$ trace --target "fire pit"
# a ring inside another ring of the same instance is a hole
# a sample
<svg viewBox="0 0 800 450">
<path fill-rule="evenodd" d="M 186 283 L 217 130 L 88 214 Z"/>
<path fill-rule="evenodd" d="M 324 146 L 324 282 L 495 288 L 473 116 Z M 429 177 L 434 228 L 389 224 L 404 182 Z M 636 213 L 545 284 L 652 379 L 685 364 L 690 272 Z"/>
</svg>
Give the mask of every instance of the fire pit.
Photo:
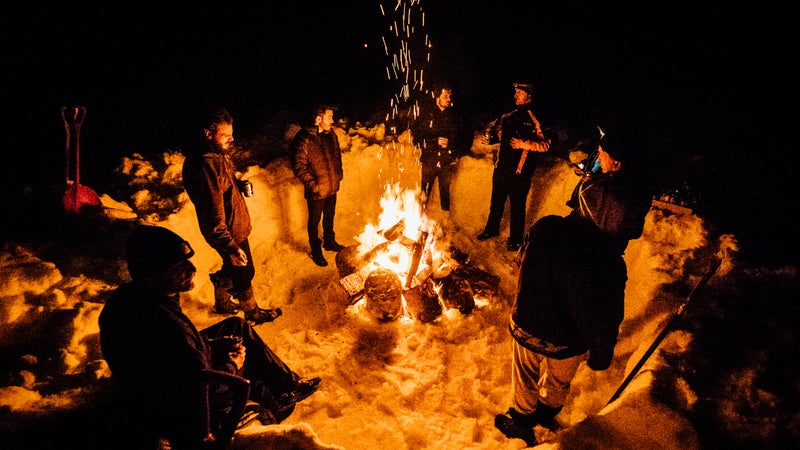
<svg viewBox="0 0 800 450">
<path fill-rule="evenodd" d="M 445 310 L 454 309 L 465 315 L 473 312 L 477 303 L 490 301 L 497 292 L 500 278 L 468 264 L 468 258 L 452 246 L 446 246 L 441 239 L 441 227 L 421 213 L 417 194 L 412 191 L 396 194 L 389 188 L 382 201 L 381 223 L 385 223 L 388 216 L 391 225 L 384 228 L 369 226 L 358 238 L 360 245 L 347 247 L 336 255 L 336 263 L 340 278 L 339 282 L 349 295 L 351 307 L 362 311 L 379 322 L 390 322 L 403 317 L 426 323 L 436 320 Z"/>
</svg>

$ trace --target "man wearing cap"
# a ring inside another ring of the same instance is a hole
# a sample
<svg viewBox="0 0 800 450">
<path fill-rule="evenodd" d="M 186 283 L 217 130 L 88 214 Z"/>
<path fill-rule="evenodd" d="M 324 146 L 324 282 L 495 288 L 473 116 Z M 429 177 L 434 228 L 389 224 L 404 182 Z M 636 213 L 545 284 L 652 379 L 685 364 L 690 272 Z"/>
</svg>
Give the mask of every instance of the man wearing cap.
<svg viewBox="0 0 800 450">
<path fill-rule="evenodd" d="M 512 373 L 512 405 L 507 412 L 496 416 L 494 425 L 508 437 L 524 439 L 531 447 L 536 441 L 532 428 L 539 424 L 550 428 L 566 400 L 571 382 L 580 364 L 586 360 L 591 370 L 606 370 L 611 364 L 624 309 L 624 292 L 627 279 L 627 270 L 623 255 L 629 241 L 641 235 L 652 198 L 643 177 L 636 177 L 628 144 L 607 136 L 596 140 L 598 169 L 584 173 L 567 203 L 573 210 L 565 217 L 553 215 L 542 217 L 530 228 L 522 248 L 517 293 L 510 319 L 510 331 L 513 338 Z"/>
<path fill-rule="evenodd" d="M 532 85 L 525 83 L 514 83 L 514 93 L 515 109 L 494 121 L 489 131 L 489 137 L 485 144 L 501 143 L 496 157 L 492 180 L 492 190 L 489 214 L 484 230 L 476 238 L 481 241 L 499 236 L 501 223 L 506 201 L 510 200 L 510 230 L 506 248 L 511 252 L 519 249 L 523 239 L 526 216 L 527 199 L 531 184 L 533 172 L 540 154 L 548 150 L 549 144 L 543 133 L 539 121 L 532 111 Z"/>
<path fill-rule="evenodd" d="M 224 448 L 242 417 L 247 399 L 262 424 L 279 423 L 293 412 L 295 404 L 317 390 L 321 380 L 317 378 L 306 379 L 293 372 L 262 340 L 247 321 L 237 316 L 227 318 L 200 332 L 180 308 L 180 294 L 191 290 L 196 269 L 189 259 L 195 254 L 192 248 L 183 238 L 163 227 L 139 225 L 126 240 L 126 257 L 131 281 L 119 287 L 111 294 L 99 316 L 101 351 L 111 370 L 128 433 L 124 436 L 126 448 L 154 448 L 159 439 L 167 439 L 173 449 Z M 228 386 L 244 393 L 239 410 L 230 404 L 232 392 L 207 381 L 213 380 L 229 380 Z"/>
</svg>

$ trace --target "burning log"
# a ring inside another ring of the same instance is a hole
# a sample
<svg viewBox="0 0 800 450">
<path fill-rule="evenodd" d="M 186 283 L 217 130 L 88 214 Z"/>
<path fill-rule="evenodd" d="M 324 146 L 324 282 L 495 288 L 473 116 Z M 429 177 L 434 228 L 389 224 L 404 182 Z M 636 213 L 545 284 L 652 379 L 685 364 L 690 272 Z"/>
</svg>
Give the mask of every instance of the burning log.
<svg viewBox="0 0 800 450">
<path fill-rule="evenodd" d="M 413 251 L 412 256 L 412 261 L 404 287 L 407 289 L 411 287 L 414 280 L 414 277 L 417 273 L 422 255 L 424 250 L 428 235 L 427 231 L 421 231 L 418 240 L 412 244 Z"/>
<path fill-rule="evenodd" d="M 441 315 L 443 311 L 443 307 L 439 300 L 439 296 L 435 288 L 435 283 L 431 278 L 427 278 L 420 284 L 404 292 L 405 297 L 408 310 L 416 319 L 423 323 L 427 323 L 431 322 Z"/>
<path fill-rule="evenodd" d="M 468 280 L 471 289 L 475 297 L 489 299 L 493 298 L 499 289 L 500 277 L 489 273 L 483 270 L 473 266 L 462 265 L 458 267 L 453 271 L 452 275 L 462 279 Z"/>
<path fill-rule="evenodd" d="M 463 315 L 469 314 L 476 308 L 476 298 L 490 299 L 495 295 L 499 286 L 500 278 L 477 268 L 469 266 L 469 257 L 451 246 L 450 252 L 454 259 L 433 257 L 438 254 L 428 241 L 429 231 L 420 227 L 415 240 L 406 236 L 406 220 L 402 219 L 391 226 L 377 233 L 387 241 L 378 244 L 364 254 L 358 254 L 359 246 L 348 247 L 337 253 L 336 262 L 340 278 L 340 284 L 350 296 L 349 304 L 354 305 L 363 298 L 364 312 L 380 322 L 390 322 L 402 314 L 409 314 L 424 323 L 432 322 L 442 315 L 446 309 L 456 309 Z"/>
<path fill-rule="evenodd" d="M 405 230 L 405 219 L 402 219 L 396 223 L 396 224 L 389 228 L 384 231 L 378 232 L 389 241 L 395 241 L 398 237 L 402 236 Z"/>
<path fill-rule="evenodd" d="M 357 255 L 358 246 L 348 246 L 336 253 L 335 261 L 340 278 L 345 278 L 349 275 L 357 272 L 362 265 L 361 260 Z M 363 285 L 363 279 L 362 281 L 362 287 Z"/>
<path fill-rule="evenodd" d="M 395 320 L 402 311 L 402 286 L 397 274 L 387 269 L 380 268 L 371 272 L 367 277 L 364 284 L 365 300 L 365 310 L 374 318 L 380 322 L 389 322 Z"/>
<path fill-rule="evenodd" d="M 444 304 L 448 308 L 458 309 L 461 314 L 466 315 L 471 313 L 475 306 L 474 295 L 469 282 L 465 279 L 452 274 L 442 279 L 442 286 L 440 291 L 440 295 Z"/>
</svg>

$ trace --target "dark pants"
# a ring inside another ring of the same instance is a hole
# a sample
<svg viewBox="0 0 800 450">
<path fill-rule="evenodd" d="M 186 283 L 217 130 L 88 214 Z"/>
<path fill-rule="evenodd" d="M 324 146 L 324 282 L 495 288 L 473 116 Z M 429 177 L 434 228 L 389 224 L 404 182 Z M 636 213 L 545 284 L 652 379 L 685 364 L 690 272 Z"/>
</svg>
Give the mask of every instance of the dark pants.
<svg viewBox="0 0 800 450">
<path fill-rule="evenodd" d="M 321 252 L 321 246 L 322 242 L 319 237 L 319 227 L 320 221 L 322 222 L 323 236 L 324 242 L 331 243 L 335 242 L 334 220 L 337 195 L 334 194 L 326 198 L 317 200 L 307 199 L 308 211 L 308 218 L 307 229 L 310 247 L 312 252 Z"/>
<path fill-rule="evenodd" d="M 493 173 L 490 209 L 484 232 L 494 235 L 499 235 L 501 222 L 505 206 L 506 200 L 510 199 L 510 227 L 509 242 L 522 243 L 525 230 L 527 199 L 531 184 L 531 176 L 523 174 L 518 175 L 511 172 L 499 171 L 495 169 Z"/>
<path fill-rule="evenodd" d="M 275 398 L 284 393 L 288 393 L 294 390 L 300 377 L 287 366 L 267 345 L 247 321 L 238 316 L 232 316 L 202 330 L 201 334 L 208 339 L 212 339 L 227 336 L 240 336 L 246 351 L 245 363 L 239 374 L 251 382 L 250 396 L 251 399 L 269 408 Z"/>
<path fill-rule="evenodd" d="M 255 269 L 248 239 L 237 244 L 246 254 L 248 261 L 245 266 L 236 266 L 232 264 L 229 256 L 225 255 L 221 255 L 223 263 L 221 269 L 216 273 L 220 278 L 232 281 L 232 286 L 228 291 L 237 299 L 241 298 L 241 294 L 252 287 L 252 281 L 255 275 Z"/>
<path fill-rule="evenodd" d="M 422 190 L 425 195 L 425 205 L 429 201 L 434 182 L 438 178 L 439 182 L 440 206 L 443 211 L 449 211 L 450 207 L 450 187 L 455 171 L 455 164 L 448 164 L 440 167 L 436 161 L 426 161 L 422 162 L 421 175 L 421 184 Z"/>
</svg>

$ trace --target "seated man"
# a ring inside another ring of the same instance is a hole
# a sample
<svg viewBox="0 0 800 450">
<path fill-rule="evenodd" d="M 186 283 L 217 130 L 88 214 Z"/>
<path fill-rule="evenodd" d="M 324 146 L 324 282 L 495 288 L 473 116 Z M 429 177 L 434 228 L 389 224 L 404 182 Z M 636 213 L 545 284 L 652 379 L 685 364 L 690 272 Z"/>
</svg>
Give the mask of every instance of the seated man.
<svg viewBox="0 0 800 450">
<path fill-rule="evenodd" d="M 107 301 L 99 317 L 101 349 L 110 369 L 128 420 L 126 425 L 131 433 L 124 439 L 137 441 L 137 448 L 155 448 L 160 438 L 168 440 L 173 449 L 196 449 L 225 448 L 244 412 L 244 401 L 238 408 L 232 403 L 237 385 L 249 398 L 248 404 L 258 410 L 258 420 L 266 424 L 279 423 L 293 412 L 295 404 L 313 394 L 319 388 L 320 378 L 304 379 L 291 370 L 262 340 L 247 321 L 237 316 L 230 317 L 199 332 L 179 306 L 180 293 L 191 290 L 196 269 L 189 259 L 195 254 L 189 243 L 165 227 L 139 225 L 126 241 L 126 257 L 132 281 L 116 289 Z"/>
</svg>

